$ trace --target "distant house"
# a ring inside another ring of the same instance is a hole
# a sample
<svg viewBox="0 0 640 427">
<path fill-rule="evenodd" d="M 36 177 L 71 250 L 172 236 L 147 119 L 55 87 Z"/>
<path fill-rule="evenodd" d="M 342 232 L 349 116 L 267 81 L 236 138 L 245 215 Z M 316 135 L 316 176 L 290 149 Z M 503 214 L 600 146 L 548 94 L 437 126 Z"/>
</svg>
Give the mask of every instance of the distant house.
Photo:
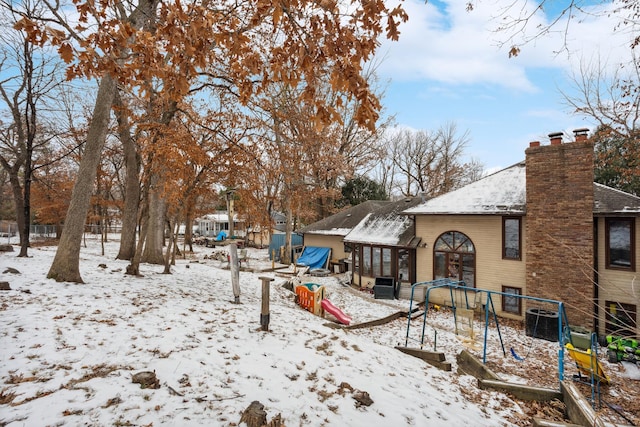
<svg viewBox="0 0 640 427">
<path fill-rule="evenodd" d="M 286 231 L 286 216 L 284 213 L 272 211 L 271 214 L 271 226 L 267 227 L 252 225 L 248 227 L 246 232 L 247 242 L 250 244 L 261 247 L 268 246 L 272 246 L 272 236 L 279 234 L 284 234 Z"/>
<path fill-rule="evenodd" d="M 640 263 L 638 248 L 640 243 L 636 231 L 640 222 L 640 198 L 593 182 L 593 147 L 584 130 L 578 130 L 575 142 L 563 144 L 561 134 L 550 134 L 551 144 L 544 147 L 534 141 L 526 151 L 526 160 L 461 188 L 406 210 L 405 214 L 415 216 L 416 234 L 426 244 L 417 251 L 417 281 L 426 281 L 447 277 L 464 281 L 467 286 L 513 294 L 563 301 L 571 324 L 586 326 L 601 333 L 618 333 L 638 336 L 638 309 L 640 294 L 640 283 L 634 283 Z M 525 301 L 515 297 L 503 297 L 496 308 L 502 316 L 521 319 L 527 309 Z M 446 302 L 447 295 L 440 293 L 440 302 Z"/>
<path fill-rule="evenodd" d="M 593 145 L 587 138 L 586 130 L 577 130 L 574 143 L 563 143 L 561 134 L 550 134 L 550 146 L 533 142 L 527 150 L 525 160 L 454 191 L 426 201 L 397 202 L 398 207 L 410 202 L 400 212 L 388 202 L 367 202 L 313 224 L 302 230 L 305 245 L 330 246 L 335 257 L 350 259 L 354 284 L 370 288 L 381 275 L 391 277 L 405 285 L 445 278 L 464 281 L 467 287 L 483 289 L 502 293 L 495 309 L 503 317 L 523 319 L 527 310 L 527 300 L 519 299 L 517 295 L 563 301 L 571 324 L 585 326 L 601 334 L 638 335 L 638 307 L 640 303 L 640 281 L 637 277 L 637 269 L 640 264 L 640 235 L 636 232 L 640 224 L 640 198 L 593 182 Z M 444 304 L 450 303 L 446 293 L 433 293 L 432 301 Z"/>
<path fill-rule="evenodd" d="M 229 214 L 225 211 L 220 211 L 215 213 L 202 216 L 195 221 L 195 227 L 199 235 L 205 237 L 216 237 L 220 231 L 229 231 Z M 233 228 L 235 236 L 242 237 L 246 236 L 246 229 L 243 220 L 236 215 L 234 217 L 234 224 Z"/>
<path fill-rule="evenodd" d="M 272 211 L 271 216 L 273 223 L 273 229 L 280 232 L 285 232 L 286 230 L 286 214 L 279 212 L 273 212 Z"/>
</svg>

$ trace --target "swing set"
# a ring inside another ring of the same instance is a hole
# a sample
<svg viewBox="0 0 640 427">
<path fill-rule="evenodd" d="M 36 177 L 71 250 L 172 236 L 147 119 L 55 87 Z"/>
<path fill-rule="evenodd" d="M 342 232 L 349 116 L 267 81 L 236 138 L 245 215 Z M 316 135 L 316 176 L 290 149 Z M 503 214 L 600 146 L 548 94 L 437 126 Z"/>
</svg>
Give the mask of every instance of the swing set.
<svg viewBox="0 0 640 427">
<path fill-rule="evenodd" d="M 512 346 L 510 349 L 510 351 L 515 360 L 521 361 L 525 361 L 528 357 L 533 347 L 534 340 L 537 336 L 536 333 L 537 331 L 540 318 L 540 313 L 538 312 L 536 316 L 536 320 L 535 323 L 531 337 L 531 341 L 526 354 L 524 357 L 519 356 L 516 352 Z"/>
<path fill-rule="evenodd" d="M 564 363 L 565 343 L 572 343 L 571 333 L 565 309 L 564 303 L 560 301 L 475 288 L 467 287 L 464 281 L 454 281 L 448 278 L 415 283 L 411 289 L 409 313 L 413 312 L 414 295 L 417 288 L 421 288 L 425 290 L 422 330 L 419 339 L 411 338 L 410 333 L 412 316 L 408 317 L 405 346 L 409 346 L 409 341 L 418 342 L 421 349 L 424 345 L 431 292 L 438 289 L 449 292 L 451 307 L 456 325 L 456 335 L 458 331 L 458 319 L 459 315 L 467 316 L 469 312 L 479 308 L 484 312 L 483 363 L 486 365 L 488 332 L 489 324 L 492 319 L 495 324 L 503 353 L 506 357 L 506 352 L 494 303 L 494 297 L 505 297 L 550 304 L 557 307 L 558 318 L 558 373 L 559 381 L 564 380 Z M 530 353 L 538 326 L 538 317 L 535 325 L 531 343 L 525 357 L 519 356 L 514 349 L 510 348 L 511 355 L 518 361 L 524 361 Z M 437 331 L 434 330 L 434 352 L 436 349 Z"/>
</svg>

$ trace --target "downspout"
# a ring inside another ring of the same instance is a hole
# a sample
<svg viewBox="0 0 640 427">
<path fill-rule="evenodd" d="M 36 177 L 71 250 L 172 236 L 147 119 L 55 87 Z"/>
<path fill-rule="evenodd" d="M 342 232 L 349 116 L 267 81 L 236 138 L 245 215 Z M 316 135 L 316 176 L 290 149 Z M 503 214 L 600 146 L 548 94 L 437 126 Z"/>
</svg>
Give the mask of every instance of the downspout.
<svg viewBox="0 0 640 427">
<path fill-rule="evenodd" d="M 593 308 L 594 312 L 593 321 L 593 327 L 598 337 L 599 335 L 599 308 L 600 304 L 599 297 L 599 273 L 598 269 L 599 263 L 598 250 L 599 246 L 598 241 L 598 222 L 600 218 L 596 217 L 593 222 L 594 223 L 593 230 L 594 235 L 593 236 L 594 247 L 593 254 L 594 252 L 593 269 L 594 274 L 593 281 L 594 286 L 593 295 Z"/>
<path fill-rule="evenodd" d="M 357 256 L 359 261 L 358 266 L 358 288 L 362 288 L 362 277 L 360 264 L 362 263 L 362 246 L 361 244 L 357 244 Z M 355 251 L 352 252 L 354 253 L 353 257 L 354 275 L 355 273 L 355 268 L 356 264 L 355 259 L 356 255 Z"/>
</svg>

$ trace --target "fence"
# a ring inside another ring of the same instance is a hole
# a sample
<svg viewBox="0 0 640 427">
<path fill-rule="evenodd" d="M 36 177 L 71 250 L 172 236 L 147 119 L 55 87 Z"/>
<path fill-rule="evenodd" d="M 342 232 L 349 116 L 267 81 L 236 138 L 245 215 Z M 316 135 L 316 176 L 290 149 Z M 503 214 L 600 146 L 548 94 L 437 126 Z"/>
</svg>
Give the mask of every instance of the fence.
<svg viewBox="0 0 640 427">
<path fill-rule="evenodd" d="M 17 224 L 12 222 L 4 221 L 0 221 L 0 243 L 4 243 L 11 244 L 18 239 L 18 231 Z"/>
<path fill-rule="evenodd" d="M 56 238 L 56 226 L 50 225 L 30 225 L 30 241 L 39 241 Z M 19 243 L 19 233 L 17 224 L 13 223 L 3 223 L 0 227 L 0 242 L 5 242 L 8 244 L 15 244 Z"/>
<path fill-rule="evenodd" d="M 56 231 L 57 226 L 53 225 L 30 225 L 30 241 L 42 241 L 57 238 Z M 19 244 L 19 236 L 17 224 L 4 222 L 0 224 L 0 243 L 15 244 Z M 104 227 L 97 225 L 86 225 L 84 231 L 86 235 L 94 235 L 101 236 L 104 229 Z M 122 228 L 119 224 L 118 226 L 107 226 L 106 228 L 107 234 L 111 235 L 113 234 L 120 235 Z"/>
</svg>

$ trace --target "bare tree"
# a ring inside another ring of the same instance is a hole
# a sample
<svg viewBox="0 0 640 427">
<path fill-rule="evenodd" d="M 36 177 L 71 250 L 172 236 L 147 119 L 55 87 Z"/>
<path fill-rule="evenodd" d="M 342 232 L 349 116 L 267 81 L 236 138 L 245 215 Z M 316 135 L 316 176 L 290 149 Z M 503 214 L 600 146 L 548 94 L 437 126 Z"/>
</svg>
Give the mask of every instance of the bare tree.
<svg viewBox="0 0 640 427">
<path fill-rule="evenodd" d="M 640 169 L 639 165 L 640 153 L 640 79 L 640 61 L 632 49 L 632 59 L 626 64 L 613 68 L 599 60 L 589 63 L 582 62 L 578 72 L 572 75 L 573 89 L 577 95 L 571 95 L 566 92 L 561 92 L 567 105 L 577 113 L 598 124 L 597 128 L 592 137 L 595 148 L 595 181 L 637 194 L 640 180 Z"/>
<path fill-rule="evenodd" d="M 391 141 L 390 156 L 401 177 L 399 180 L 401 185 L 400 189 L 402 196 L 414 196 L 420 193 L 427 193 L 429 182 L 428 172 L 436 163 L 438 155 L 436 150 L 434 137 L 425 131 L 414 131 L 406 130 L 396 135 Z"/>
<path fill-rule="evenodd" d="M 572 96 L 569 92 L 561 91 L 566 105 L 576 113 L 593 120 L 601 126 L 610 128 L 621 137 L 626 137 L 634 134 L 640 124 L 640 63 L 634 51 L 630 51 L 633 57 L 629 63 L 613 68 L 613 71 L 607 71 L 607 64 L 599 59 L 590 63 L 582 61 L 578 71 L 571 75 L 572 87 L 577 94 Z"/>
<path fill-rule="evenodd" d="M 0 71 L 4 77 L 0 82 L 0 98 L 4 103 L 9 117 L 8 124 L 0 133 L 0 165 L 8 174 L 13 196 L 20 240 L 20 248 L 19 257 L 26 257 L 28 252 L 31 220 L 31 186 L 34 169 L 34 154 L 40 145 L 47 145 L 50 135 L 45 130 L 44 122 L 41 118 L 41 110 L 46 109 L 49 102 L 62 79 L 59 64 L 51 59 L 50 55 L 39 48 L 20 32 L 13 30 L 12 26 L 24 16 L 33 17 L 39 14 L 40 3 L 23 3 L 20 10 L 15 9 L 13 3 L 0 2 L 0 8 L 3 30 L 0 40 L 2 47 L 0 54 Z"/>
<path fill-rule="evenodd" d="M 460 134 L 455 123 L 450 123 L 433 132 L 405 130 L 390 137 L 389 142 L 389 157 L 393 163 L 387 165 L 385 173 L 388 181 L 392 179 L 397 182 L 397 188 L 403 196 L 414 196 L 422 194 L 428 197 L 434 197 L 451 191 L 470 181 L 470 177 L 478 175 L 478 169 L 482 166 L 476 162 L 462 163 L 465 148 L 469 140 L 469 135 L 466 131 Z M 391 179 L 388 175 L 392 169 L 396 171 L 396 176 Z"/>
<path fill-rule="evenodd" d="M 499 42 L 499 46 L 509 46 L 509 57 L 518 55 L 524 46 L 554 32 L 562 34 L 562 45 L 556 50 L 569 52 L 568 41 L 570 37 L 571 27 L 586 18 L 609 18 L 616 17 L 618 21 L 611 30 L 627 32 L 631 35 L 630 48 L 634 48 L 640 44 L 640 36 L 637 29 L 640 24 L 640 4 L 635 0 L 621 0 L 617 2 L 612 2 L 601 0 L 594 3 L 582 0 L 539 0 L 534 2 L 512 2 L 499 10 L 495 17 L 499 23 L 495 31 L 503 33 L 506 38 Z M 469 0 L 467 4 L 467 10 L 472 11 L 481 0 Z M 605 6 L 598 9 L 593 7 L 599 4 Z"/>
</svg>

